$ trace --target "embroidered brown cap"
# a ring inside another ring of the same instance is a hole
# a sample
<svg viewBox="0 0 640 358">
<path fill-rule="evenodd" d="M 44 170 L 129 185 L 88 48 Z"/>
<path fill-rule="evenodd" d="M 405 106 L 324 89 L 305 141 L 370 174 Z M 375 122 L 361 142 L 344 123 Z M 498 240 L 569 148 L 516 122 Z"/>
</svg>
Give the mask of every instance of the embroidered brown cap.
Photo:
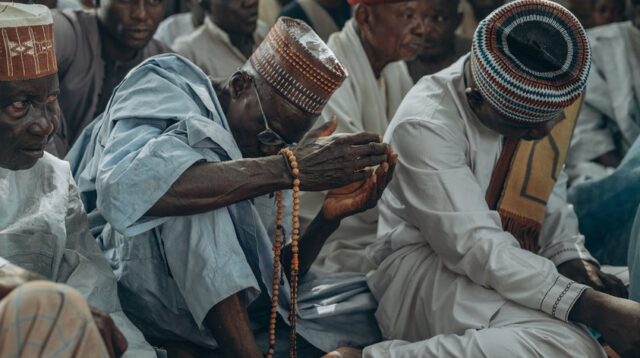
<svg viewBox="0 0 640 358">
<path fill-rule="evenodd" d="M 317 34 L 303 21 L 281 16 L 270 31 L 266 38 L 250 58 L 250 63 L 254 68 L 274 90 L 302 110 L 311 114 L 320 114 L 327 102 L 348 75 L 346 69 L 337 59 L 333 53 Z"/>
<path fill-rule="evenodd" d="M 47 7 L 40 5 L 29 5 L 14 3 L 0 2 L 0 81 L 10 81 L 34 79 L 57 73 L 57 62 L 54 48 L 52 15 Z"/>
</svg>

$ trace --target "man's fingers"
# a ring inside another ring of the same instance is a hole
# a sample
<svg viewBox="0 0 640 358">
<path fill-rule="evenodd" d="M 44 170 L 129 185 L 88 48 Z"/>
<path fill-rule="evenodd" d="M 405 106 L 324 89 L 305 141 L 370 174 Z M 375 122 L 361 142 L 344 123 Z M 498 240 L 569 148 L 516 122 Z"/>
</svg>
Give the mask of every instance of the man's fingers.
<svg viewBox="0 0 640 358">
<path fill-rule="evenodd" d="M 379 167 L 379 170 L 381 170 L 378 181 L 377 185 L 377 189 L 376 202 L 380 199 L 389 182 L 388 178 L 389 172 L 389 164 L 386 162 Z"/>
<path fill-rule="evenodd" d="M 355 168 L 355 170 L 359 170 L 363 168 L 377 166 L 383 164 L 381 163 L 386 163 L 387 159 L 387 155 L 383 153 L 383 155 L 372 156 L 362 157 L 358 159 L 354 162 Z"/>
<path fill-rule="evenodd" d="M 350 155 L 353 157 L 361 157 L 366 156 L 377 155 L 388 154 L 388 146 L 383 143 L 379 143 L 371 142 L 366 144 L 360 145 L 355 145 L 351 148 Z"/>
<path fill-rule="evenodd" d="M 349 135 L 342 135 L 335 141 L 340 144 L 361 145 L 367 145 L 370 143 L 381 143 L 382 139 L 380 135 L 373 133 L 362 132 L 362 133 L 353 134 Z"/>
<path fill-rule="evenodd" d="M 365 168 L 365 169 L 357 171 L 353 174 L 352 181 L 352 182 L 361 181 L 367 180 L 373 173 L 373 169 L 371 168 Z"/>
<path fill-rule="evenodd" d="M 601 278 L 608 291 L 613 295 L 622 298 L 628 298 L 628 291 L 623 282 L 618 277 L 604 273 L 601 273 Z"/>
</svg>

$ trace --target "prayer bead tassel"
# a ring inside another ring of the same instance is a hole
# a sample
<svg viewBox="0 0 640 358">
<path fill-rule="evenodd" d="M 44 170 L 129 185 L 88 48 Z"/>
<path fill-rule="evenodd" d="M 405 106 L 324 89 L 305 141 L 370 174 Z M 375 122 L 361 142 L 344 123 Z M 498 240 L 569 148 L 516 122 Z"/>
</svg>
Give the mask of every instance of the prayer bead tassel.
<svg viewBox="0 0 640 358">
<path fill-rule="evenodd" d="M 290 289 L 291 297 L 289 318 L 290 326 L 290 350 L 289 354 L 290 358 L 297 358 L 296 339 L 297 341 L 296 327 L 298 292 L 299 256 L 299 235 L 300 231 L 299 216 L 299 201 L 300 181 L 299 176 L 300 172 L 295 154 L 290 148 L 280 150 L 280 154 L 284 156 L 288 161 L 294 178 L 293 183 L 292 244 L 292 256 L 290 272 Z M 277 312 L 278 304 L 280 273 L 280 259 L 284 240 L 283 217 L 283 192 L 277 192 L 277 227 L 275 235 L 274 249 L 274 268 L 272 301 L 269 325 L 269 347 L 266 357 L 272 358 L 275 353 Z"/>
</svg>

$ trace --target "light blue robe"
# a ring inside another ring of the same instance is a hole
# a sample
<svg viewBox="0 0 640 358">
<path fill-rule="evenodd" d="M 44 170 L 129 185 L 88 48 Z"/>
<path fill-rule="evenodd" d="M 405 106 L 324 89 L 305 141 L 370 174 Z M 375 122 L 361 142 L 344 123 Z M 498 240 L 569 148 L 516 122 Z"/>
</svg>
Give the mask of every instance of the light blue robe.
<svg viewBox="0 0 640 358">
<path fill-rule="evenodd" d="M 220 162 L 242 158 L 208 77 L 189 61 L 177 55 L 161 55 L 148 60 L 130 73 L 115 91 L 103 116 L 87 129 L 68 156 L 91 220 L 92 230 L 119 280 L 121 301 L 127 314 L 150 337 L 191 341 L 207 347 L 217 347 L 212 334 L 202 323 L 209 309 L 225 298 L 240 291 L 247 300 L 252 327 L 261 347 L 266 350 L 266 345 L 273 265 L 272 241 L 275 216 L 275 199 L 267 197 L 241 202 L 204 214 L 179 217 L 149 217 L 144 215 L 170 188 L 186 169 L 199 162 Z M 380 336 L 373 314 L 376 304 L 362 274 L 342 274 L 320 277 L 311 271 L 300 283 L 298 322 L 298 331 L 312 346 L 299 343 L 301 356 L 310 356 L 342 346 L 364 346 L 379 341 Z M 285 278 L 280 287 L 279 313 L 285 322 L 288 315 L 290 292 Z M 279 354 L 286 354 L 288 327 L 281 323 L 279 333 Z"/>
</svg>

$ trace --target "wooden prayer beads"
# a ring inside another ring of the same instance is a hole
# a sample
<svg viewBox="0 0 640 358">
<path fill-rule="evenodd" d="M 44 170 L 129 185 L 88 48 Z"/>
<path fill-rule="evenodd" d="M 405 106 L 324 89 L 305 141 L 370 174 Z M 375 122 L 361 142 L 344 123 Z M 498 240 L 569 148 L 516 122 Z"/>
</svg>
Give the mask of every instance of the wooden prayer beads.
<svg viewBox="0 0 640 358">
<path fill-rule="evenodd" d="M 290 291 L 291 297 L 289 318 L 290 326 L 290 350 L 289 354 L 290 358 L 297 358 L 296 340 L 297 336 L 296 331 L 297 304 L 298 296 L 299 251 L 299 236 L 300 232 L 299 211 L 299 193 L 300 189 L 299 170 L 298 164 L 295 155 L 291 149 L 285 148 L 279 152 L 288 160 L 291 171 L 294 178 L 293 183 L 293 204 L 292 241 L 291 245 L 292 251 L 292 256 L 290 278 Z M 272 358 L 275 353 L 277 313 L 278 303 L 280 275 L 280 262 L 282 249 L 285 238 L 283 225 L 283 194 L 281 191 L 277 193 L 277 223 L 273 250 L 274 252 L 274 265 L 272 295 L 272 302 L 270 314 L 269 329 L 269 346 L 266 358 Z"/>
</svg>

